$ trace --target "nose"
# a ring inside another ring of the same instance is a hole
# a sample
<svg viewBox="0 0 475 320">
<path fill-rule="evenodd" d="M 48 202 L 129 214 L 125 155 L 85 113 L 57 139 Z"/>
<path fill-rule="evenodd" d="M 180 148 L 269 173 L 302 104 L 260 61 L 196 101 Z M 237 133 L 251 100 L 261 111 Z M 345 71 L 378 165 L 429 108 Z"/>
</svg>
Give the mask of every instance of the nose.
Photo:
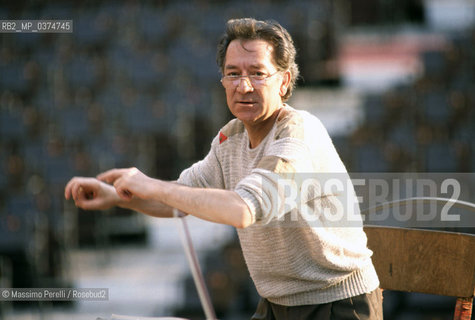
<svg viewBox="0 0 475 320">
<path fill-rule="evenodd" d="M 250 80 L 247 76 L 244 76 L 239 79 L 239 83 L 237 87 L 238 92 L 243 93 L 251 92 L 255 90 L 254 89 Z"/>
</svg>

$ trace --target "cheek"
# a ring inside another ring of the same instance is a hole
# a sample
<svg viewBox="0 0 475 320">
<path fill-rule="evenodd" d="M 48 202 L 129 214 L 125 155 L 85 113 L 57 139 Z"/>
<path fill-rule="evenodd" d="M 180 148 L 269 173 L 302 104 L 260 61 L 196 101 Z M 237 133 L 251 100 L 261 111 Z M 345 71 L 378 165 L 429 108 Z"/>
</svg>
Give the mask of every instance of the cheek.
<svg viewBox="0 0 475 320">
<path fill-rule="evenodd" d="M 233 90 L 226 89 L 225 91 L 226 99 L 227 102 L 230 107 L 230 105 L 231 104 L 233 97 Z"/>
<path fill-rule="evenodd" d="M 281 88 L 272 87 L 268 87 L 270 88 L 266 88 L 266 90 L 261 92 L 261 94 L 268 102 L 273 103 L 273 102 L 276 98 L 280 98 L 280 93 L 279 95 L 280 89 Z"/>
</svg>

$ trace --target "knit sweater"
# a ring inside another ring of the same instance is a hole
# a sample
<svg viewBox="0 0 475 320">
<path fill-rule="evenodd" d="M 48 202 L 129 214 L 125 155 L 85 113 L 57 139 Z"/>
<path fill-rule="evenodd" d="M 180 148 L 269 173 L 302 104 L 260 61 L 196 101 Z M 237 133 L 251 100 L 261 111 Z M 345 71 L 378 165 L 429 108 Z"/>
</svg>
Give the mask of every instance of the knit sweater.
<svg viewBox="0 0 475 320">
<path fill-rule="evenodd" d="M 234 190 L 247 203 L 253 218 L 253 225 L 237 231 L 247 266 L 259 294 L 273 303 L 289 306 L 325 303 L 343 299 L 369 292 L 378 287 L 379 281 L 371 260 L 371 252 L 366 245 L 367 239 L 363 230 L 358 206 L 340 205 L 353 199 L 355 192 L 334 192 L 332 188 L 322 186 L 323 175 L 347 176 L 346 169 L 339 157 L 325 128 L 317 118 L 307 112 L 294 109 L 285 104 L 270 132 L 256 148 L 250 149 L 248 136 L 242 121 L 234 119 L 224 126 L 212 142 L 209 154 L 203 159 L 181 173 L 178 183 L 194 187 Z M 286 201 L 289 197 L 297 195 L 295 201 Z M 340 214 L 337 219 L 331 219 L 332 215 Z"/>
</svg>

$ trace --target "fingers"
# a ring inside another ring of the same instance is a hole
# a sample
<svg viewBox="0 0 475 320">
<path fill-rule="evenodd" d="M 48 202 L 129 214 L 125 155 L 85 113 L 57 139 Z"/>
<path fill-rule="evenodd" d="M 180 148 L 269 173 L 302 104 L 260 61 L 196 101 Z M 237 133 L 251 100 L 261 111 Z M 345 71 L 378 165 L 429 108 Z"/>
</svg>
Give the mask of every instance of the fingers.
<svg viewBox="0 0 475 320">
<path fill-rule="evenodd" d="M 74 179 L 71 179 L 67 184 L 64 191 L 64 196 L 66 200 L 69 200 L 71 196 L 71 186 L 73 182 L 72 180 Z"/>
<path fill-rule="evenodd" d="M 133 196 L 133 192 L 127 188 L 127 179 L 135 175 L 140 172 L 137 168 L 133 167 L 134 168 L 120 169 L 112 169 L 98 175 L 97 178 L 99 180 L 113 185 L 116 191 L 120 198 L 126 201 L 130 201 Z"/>
<path fill-rule="evenodd" d="M 109 184 L 114 184 L 114 182 L 128 172 L 131 169 L 112 169 L 100 174 L 96 177 L 96 178 L 101 181 L 105 182 Z"/>
<path fill-rule="evenodd" d="M 94 198 L 98 191 L 99 186 L 97 180 L 92 178 L 75 177 L 68 182 L 65 188 L 64 196 L 67 201 L 72 198 L 76 201 L 81 200 L 88 200 Z"/>
<path fill-rule="evenodd" d="M 72 197 L 73 199 L 77 197 L 77 195 L 78 191 L 81 186 L 81 182 L 82 178 L 74 177 L 76 178 L 71 179 L 66 186 L 64 195 L 67 200 L 68 200 Z"/>
<path fill-rule="evenodd" d="M 80 192 L 78 196 L 79 197 L 75 199 L 75 204 L 76 206 L 85 210 L 97 210 L 102 208 L 102 203 L 101 205 L 100 199 L 94 198 L 96 197 L 91 197 L 87 196 L 87 194 L 83 192 Z"/>
<path fill-rule="evenodd" d="M 128 176 L 128 174 L 126 174 L 115 180 L 116 181 L 112 184 L 120 198 L 124 200 L 129 201 L 132 199 L 133 195 L 132 191 L 127 187 L 127 182 L 126 180 Z"/>
<path fill-rule="evenodd" d="M 122 200 L 129 201 L 134 197 L 134 186 L 130 184 L 130 179 L 136 179 L 140 172 L 137 168 L 129 168 L 127 169 L 112 169 L 100 174 L 95 178 L 90 178 L 76 177 L 70 180 L 66 185 L 64 195 L 67 200 L 73 198 L 75 202 L 75 205 L 85 209 L 96 206 L 98 202 L 100 205 L 100 200 L 104 195 L 106 185 L 101 182 L 104 182 L 113 186 L 117 194 Z"/>
<path fill-rule="evenodd" d="M 115 187 L 120 198 L 126 201 L 130 201 L 132 199 L 133 195 L 130 191 L 126 189 L 122 189 L 119 187 Z"/>
<path fill-rule="evenodd" d="M 118 204 L 119 196 L 126 200 L 132 198 L 132 195 L 125 192 L 119 194 L 115 187 L 102 182 L 95 178 L 75 177 L 68 182 L 65 188 L 65 198 L 68 200 L 72 198 L 77 207 L 87 210 L 106 210 Z"/>
</svg>

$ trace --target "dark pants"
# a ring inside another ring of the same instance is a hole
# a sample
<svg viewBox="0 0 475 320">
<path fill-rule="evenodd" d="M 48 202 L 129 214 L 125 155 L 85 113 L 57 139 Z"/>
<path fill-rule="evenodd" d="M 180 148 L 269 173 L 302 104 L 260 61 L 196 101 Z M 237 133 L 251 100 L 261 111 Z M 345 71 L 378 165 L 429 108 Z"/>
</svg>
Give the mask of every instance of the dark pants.
<svg viewBox="0 0 475 320">
<path fill-rule="evenodd" d="M 383 320 L 382 303 L 382 295 L 379 288 L 369 293 L 357 296 L 324 304 L 295 306 L 284 306 L 271 303 L 267 299 L 261 298 L 256 311 L 251 320 L 308 320 L 312 319 L 321 320 Z"/>
</svg>

